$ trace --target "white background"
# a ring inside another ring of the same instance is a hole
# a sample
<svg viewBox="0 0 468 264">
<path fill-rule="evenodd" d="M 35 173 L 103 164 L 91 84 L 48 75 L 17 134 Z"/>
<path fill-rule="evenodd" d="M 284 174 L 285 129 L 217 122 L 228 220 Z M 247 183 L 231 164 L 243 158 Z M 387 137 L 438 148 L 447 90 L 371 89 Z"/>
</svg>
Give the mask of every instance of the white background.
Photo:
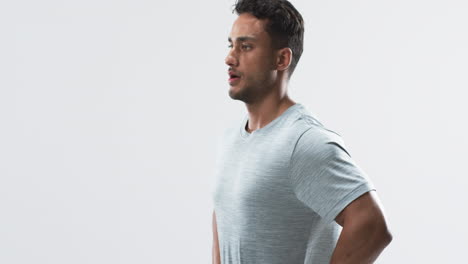
<svg viewBox="0 0 468 264">
<path fill-rule="evenodd" d="M 33 1 L 0 1 L 0 263 L 211 263 L 211 232 L 213 172 L 216 139 L 221 131 L 246 113 L 245 105 L 228 97 L 227 66 L 223 63 L 228 50 L 227 38 L 235 15 L 230 12 L 233 1 L 145 1 L 137 0 Z M 304 52 L 288 87 L 292 99 L 303 104 L 329 128 L 341 134 L 353 157 L 372 179 L 384 206 L 395 239 L 376 263 L 462 263 L 468 248 L 467 207 L 468 174 L 465 168 L 468 147 L 467 100 L 468 76 L 468 5 L 462 0 L 430 1 L 304 1 L 291 1 L 304 17 L 306 26 Z"/>
</svg>

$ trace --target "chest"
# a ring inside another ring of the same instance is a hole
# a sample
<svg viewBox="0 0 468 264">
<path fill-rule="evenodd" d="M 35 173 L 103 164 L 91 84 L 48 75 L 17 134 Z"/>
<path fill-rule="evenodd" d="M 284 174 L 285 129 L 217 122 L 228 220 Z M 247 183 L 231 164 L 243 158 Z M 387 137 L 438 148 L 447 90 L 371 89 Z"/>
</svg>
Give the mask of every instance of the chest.
<svg viewBox="0 0 468 264">
<path fill-rule="evenodd" d="M 247 208 L 256 210 L 262 208 L 264 209 L 279 202 L 287 202 L 291 194 L 289 175 L 289 163 L 293 145 L 285 141 L 261 141 L 248 144 L 233 146 L 220 154 L 216 168 L 216 175 L 215 202 L 222 203 L 223 205 L 242 210 Z"/>
</svg>

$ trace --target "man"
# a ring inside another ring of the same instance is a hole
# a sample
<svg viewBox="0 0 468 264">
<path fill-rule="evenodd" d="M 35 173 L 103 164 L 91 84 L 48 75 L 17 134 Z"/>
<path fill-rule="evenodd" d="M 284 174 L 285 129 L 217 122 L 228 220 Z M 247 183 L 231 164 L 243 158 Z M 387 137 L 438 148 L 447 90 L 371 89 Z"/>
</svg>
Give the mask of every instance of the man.
<svg viewBox="0 0 468 264">
<path fill-rule="evenodd" d="M 213 194 L 214 205 L 213 220 L 213 263 L 272 264 L 373 263 L 392 239 L 376 190 L 367 176 L 353 161 L 339 134 L 327 128 L 300 103 L 296 103 L 287 95 L 287 84 L 302 53 L 304 23 L 298 11 L 287 0 L 240 0 L 234 5 L 238 17 L 233 24 L 229 37 L 229 52 L 225 60 L 228 67 L 229 97 L 244 102 L 248 111 L 241 123 L 226 131 L 219 145 L 216 170 L 216 182 Z"/>
</svg>

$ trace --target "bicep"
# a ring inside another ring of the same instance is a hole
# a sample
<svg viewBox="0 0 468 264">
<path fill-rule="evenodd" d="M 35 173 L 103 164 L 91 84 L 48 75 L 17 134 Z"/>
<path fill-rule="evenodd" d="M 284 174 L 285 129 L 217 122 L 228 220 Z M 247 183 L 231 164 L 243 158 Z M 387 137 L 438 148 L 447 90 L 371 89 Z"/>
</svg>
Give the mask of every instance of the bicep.
<svg viewBox="0 0 468 264">
<path fill-rule="evenodd" d="M 375 188 L 363 170 L 361 169 L 344 149 L 344 147 L 335 142 L 322 143 L 313 144 L 305 143 L 297 147 L 297 152 L 292 156 L 291 169 L 290 174 L 294 191 L 298 199 L 322 217 L 328 222 L 333 221 L 339 213 L 348 204 L 364 193 Z"/>
<path fill-rule="evenodd" d="M 371 222 L 380 225 L 386 226 L 385 213 L 381 202 L 376 192 L 377 191 L 369 191 L 360 196 L 351 202 L 339 213 L 335 219 L 336 222 L 343 227 L 346 225 L 356 225 L 360 223 L 369 223 Z"/>
</svg>

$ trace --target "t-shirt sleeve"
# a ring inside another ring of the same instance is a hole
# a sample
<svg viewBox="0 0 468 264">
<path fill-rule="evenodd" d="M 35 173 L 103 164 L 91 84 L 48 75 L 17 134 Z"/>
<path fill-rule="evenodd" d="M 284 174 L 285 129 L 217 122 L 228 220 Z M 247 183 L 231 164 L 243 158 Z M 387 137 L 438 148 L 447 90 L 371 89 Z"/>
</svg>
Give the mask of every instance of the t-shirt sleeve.
<svg viewBox="0 0 468 264">
<path fill-rule="evenodd" d="M 351 202 L 363 194 L 367 192 L 375 189 L 371 181 L 365 173 L 355 162 L 347 151 L 341 138 L 338 134 L 315 128 L 311 128 L 304 132 L 298 140 L 291 156 L 289 172 L 295 194 L 297 198 L 319 215 L 327 222 L 333 221 L 340 212 Z"/>
</svg>

